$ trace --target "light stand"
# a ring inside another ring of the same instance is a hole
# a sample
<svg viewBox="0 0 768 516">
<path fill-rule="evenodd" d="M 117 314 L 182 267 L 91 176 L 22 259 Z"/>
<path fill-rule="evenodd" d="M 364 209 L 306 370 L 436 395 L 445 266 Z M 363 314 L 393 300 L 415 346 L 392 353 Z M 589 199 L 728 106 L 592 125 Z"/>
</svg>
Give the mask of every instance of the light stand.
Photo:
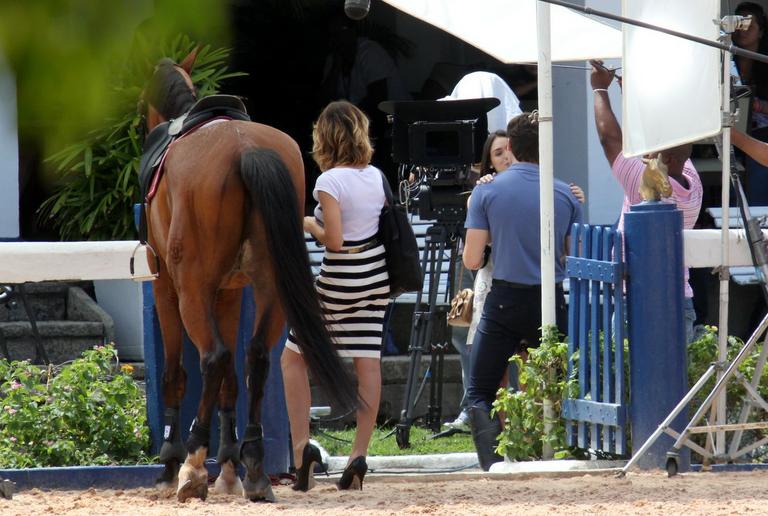
<svg viewBox="0 0 768 516">
<path fill-rule="evenodd" d="M 756 388 L 766 362 L 766 343 L 759 358 L 752 381 L 748 382 L 738 370 L 739 366 L 750 353 L 768 326 L 768 314 L 729 365 L 727 355 L 727 334 L 729 270 L 729 222 L 728 217 L 729 193 L 729 175 L 731 166 L 730 131 L 732 120 L 730 113 L 730 61 L 733 54 L 768 63 L 768 56 L 742 49 L 732 44 L 731 35 L 733 31 L 748 28 L 749 20 L 739 16 L 725 16 L 720 23 L 724 43 L 716 42 L 642 22 L 558 0 L 539 0 L 544 2 L 667 34 L 723 50 L 722 144 L 724 151 L 722 155 L 722 232 L 721 247 L 719 330 L 718 341 L 719 355 L 718 362 L 711 365 L 706 372 L 634 455 L 621 472 L 622 477 L 664 432 L 676 439 L 673 449 L 668 455 L 667 470 L 670 476 L 676 474 L 678 469 L 678 451 L 685 445 L 703 456 L 705 461 L 713 459 L 720 461 L 732 460 L 768 443 L 768 437 L 739 450 L 743 430 L 768 428 L 768 422 L 746 423 L 753 405 L 759 406 L 768 412 L 768 403 L 761 398 Z M 764 294 L 768 298 L 766 283 L 765 245 L 758 222 L 752 219 L 740 184 L 737 177 L 735 181 L 737 193 L 741 200 L 742 215 L 747 226 L 747 233 L 753 260 Z M 716 372 L 718 378 L 715 386 L 680 435 L 669 426 Z M 726 424 L 727 401 L 725 387 L 731 377 L 736 377 L 743 385 L 750 399 L 745 398 L 738 424 Z M 706 449 L 692 442 L 688 437 L 695 433 L 708 433 Z M 708 409 L 715 417 L 715 425 L 696 426 Z M 735 431 L 730 449 L 726 451 L 726 431 Z"/>
<path fill-rule="evenodd" d="M 707 465 L 712 460 L 719 462 L 730 462 L 768 443 L 767 437 L 740 449 L 743 431 L 768 428 L 768 422 L 746 423 L 754 405 L 768 412 L 768 403 L 760 395 L 757 389 L 768 355 L 768 348 L 765 341 L 750 381 L 737 369 L 750 354 L 768 327 L 768 313 L 733 360 L 728 364 L 727 349 L 727 328 L 719 327 L 719 360 L 712 364 L 686 395 L 628 462 L 619 474 L 623 476 L 664 432 L 676 439 L 672 449 L 667 455 L 666 467 L 669 477 L 677 474 L 679 467 L 679 452 L 684 445 L 701 455 Z M 729 67 L 724 66 L 723 150 L 722 155 L 724 180 L 723 193 L 723 233 L 729 233 L 727 173 L 733 182 L 754 265 L 764 297 L 768 300 L 766 247 L 759 220 L 751 216 L 746 197 L 737 173 L 729 170 L 733 161 L 730 143 L 730 128 L 734 119 L 730 113 L 730 80 Z M 680 434 L 670 427 L 675 418 L 686 409 L 688 404 L 716 372 L 718 381 Z M 727 424 L 727 411 L 726 388 L 731 378 L 736 378 L 746 391 L 738 423 Z M 728 237 L 724 236 L 721 272 L 721 321 L 727 320 L 728 250 Z M 700 433 L 707 434 L 706 446 L 702 447 L 691 440 L 691 435 Z M 707 411 L 714 415 L 715 423 L 696 426 L 706 415 Z M 726 41 L 730 42 L 730 34 L 726 31 L 734 25 L 724 19 L 723 25 Z M 729 449 L 727 449 L 727 431 L 734 432 Z M 723 62 L 730 63 L 730 54 L 726 50 Z M 725 298 L 725 311 L 723 311 L 723 297 Z M 723 282 L 726 290 L 723 296 Z"/>
</svg>

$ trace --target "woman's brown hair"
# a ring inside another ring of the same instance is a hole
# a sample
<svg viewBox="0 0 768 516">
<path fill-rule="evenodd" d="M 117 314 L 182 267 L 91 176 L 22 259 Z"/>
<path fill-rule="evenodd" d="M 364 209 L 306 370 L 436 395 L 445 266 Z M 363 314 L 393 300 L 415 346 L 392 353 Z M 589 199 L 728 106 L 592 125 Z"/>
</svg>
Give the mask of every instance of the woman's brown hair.
<svg viewBox="0 0 768 516">
<path fill-rule="evenodd" d="M 500 129 L 491 133 L 488 137 L 483 147 L 482 156 L 480 163 L 480 176 L 497 172 L 492 168 L 491 157 L 491 148 L 494 141 L 498 138 L 503 138 L 507 139 L 507 134 L 505 130 Z"/>
<path fill-rule="evenodd" d="M 365 166 L 369 163 L 373 153 L 373 149 L 369 136 L 369 121 L 366 115 L 358 108 L 347 101 L 335 101 L 327 105 L 321 113 L 313 128 L 313 158 L 322 171 L 341 165 Z"/>
</svg>

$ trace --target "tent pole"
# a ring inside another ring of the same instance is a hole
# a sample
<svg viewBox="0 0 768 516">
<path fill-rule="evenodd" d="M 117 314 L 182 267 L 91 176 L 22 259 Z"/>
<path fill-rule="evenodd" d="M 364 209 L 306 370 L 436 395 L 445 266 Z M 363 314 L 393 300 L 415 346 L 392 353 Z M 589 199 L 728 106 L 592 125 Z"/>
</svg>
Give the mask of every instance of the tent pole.
<svg viewBox="0 0 768 516">
<path fill-rule="evenodd" d="M 538 2 L 537 7 L 538 39 L 538 95 L 539 141 L 540 190 L 541 265 L 542 307 L 542 326 L 555 324 L 555 265 L 554 246 L 553 141 L 552 114 L 552 81 L 550 25 L 550 5 Z"/>
<path fill-rule="evenodd" d="M 538 74 L 539 153 L 540 179 L 541 287 L 541 297 L 542 327 L 556 324 L 555 305 L 554 206 L 553 179 L 553 139 L 552 116 L 552 87 L 550 5 L 540 2 L 537 5 Z M 556 417 L 552 405 L 545 402 L 544 411 L 544 432 L 548 435 L 551 431 L 551 421 Z M 545 444 L 543 448 L 543 459 L 551 459 L 554 454 L 551 445 Z"/>
<path fill-rule="evenodd" d="M 722 143 L 722 187 L 721 192 L 722 214 L 721 243 L 721 260 L 719 297 L 718 358 L 719 362 L 723 364 L 727 363 L 729 279 L 729 210 L 731 154 L 730 105 L 730 65 L 731 53 L 726 50 L 723 54 L 723 88 L 722 110 L 723 120 Z M 727 405 L 726 392 L 724 388 L 717 399 L 716 425 L 722 425 L 726 423 L 726 409 Z M 723 430 L 717 432 L 715 443 L 715 456 L 726 453 L 726 436 Z M 725 44 L 731 44 L 731 34 L 725 34 Z M 723 376 L 724 372 L 720 367 L 717 374 L 718 380 Z"/>
</svg>

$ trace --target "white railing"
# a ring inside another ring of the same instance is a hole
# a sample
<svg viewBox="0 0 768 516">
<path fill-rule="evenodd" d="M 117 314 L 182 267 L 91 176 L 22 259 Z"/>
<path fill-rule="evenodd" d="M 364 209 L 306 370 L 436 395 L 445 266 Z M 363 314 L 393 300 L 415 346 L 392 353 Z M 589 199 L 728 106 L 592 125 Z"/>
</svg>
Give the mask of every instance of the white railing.
<svg viewBox="0 0 768 516">
<path fill-rule="evenodd" d="M 709 267 L 715 267 L 721 265 L 721 229 L 707 229 L 705 230 L 684 230 L 684 255 L 685 265 L 690 268 Z M 752 260 L 746 235 L 744 229 L 730 229 L 729 240 L 728 266 L 733 267 L 752 266 Z M 768 230 L 763 230 L 764 239 L 768 240 Z"/>
<path fill-rule="evenodd" d="M 119 279 L 133 279 L 141 281 L 149 280 L 153 277 L 148 265 L 146 248 L 137 241 L 88 241 L 84 242 L 0 242 L 0 283 L 17 283 L 61 280 L 66 281 Z M 131 260 L 133 256 L 134 272 L 131 274 Z"/>
</svg>

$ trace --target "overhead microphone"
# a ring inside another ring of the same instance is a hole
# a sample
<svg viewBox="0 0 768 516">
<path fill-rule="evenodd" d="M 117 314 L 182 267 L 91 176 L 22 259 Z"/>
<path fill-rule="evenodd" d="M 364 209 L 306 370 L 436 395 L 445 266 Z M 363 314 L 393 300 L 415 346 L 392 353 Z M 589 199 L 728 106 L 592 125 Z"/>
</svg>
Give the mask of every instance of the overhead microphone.
<svg viewBox="0 0 768 516">
<path fill-rule="evenodd" d="M 344 5 L 344 11 L 347 16 L 348 17 L 353 20 L 361 20 L 367 16 L 370 9 L 370 0 L 345 0 Z"/>
</svg>

